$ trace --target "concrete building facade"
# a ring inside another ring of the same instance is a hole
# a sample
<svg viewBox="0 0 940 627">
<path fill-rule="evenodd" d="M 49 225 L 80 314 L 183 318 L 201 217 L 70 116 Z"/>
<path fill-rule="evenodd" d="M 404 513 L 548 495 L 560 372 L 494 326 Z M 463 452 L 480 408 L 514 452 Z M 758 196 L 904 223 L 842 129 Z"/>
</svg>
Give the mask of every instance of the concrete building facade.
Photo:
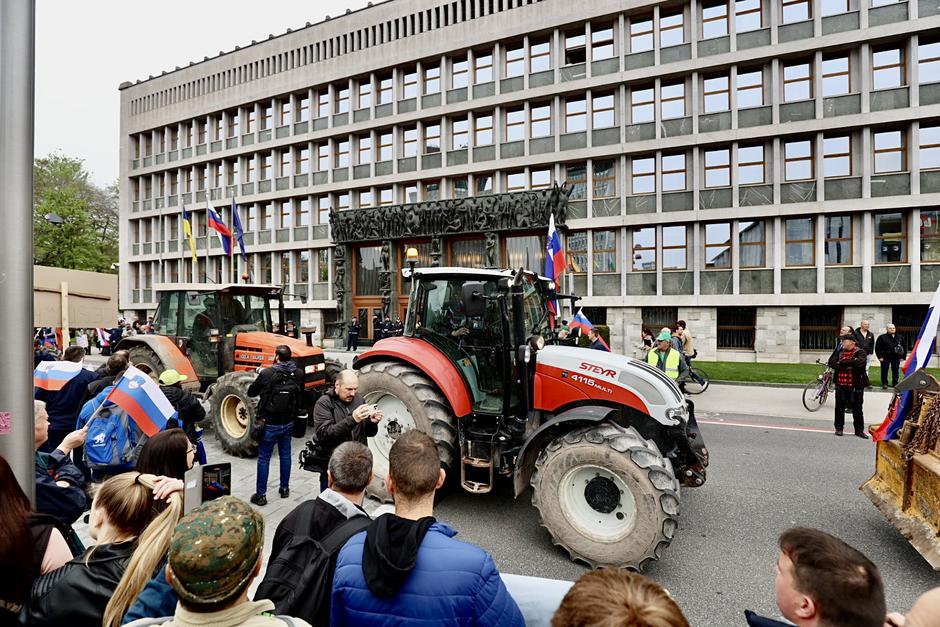
<svg viewBox="0 0 940 627">
<path fill-rule="evenodd" d="M 543 188 L 566 182 L 571 189 L 564 240 L 569 266 L 563 289 L 580 295 L 588 317 L 610 326 L 614 349 L 630 354 L 643 325 L 654 329 L 684 318 L 695 335 L 701 359 L 792 362 L 813 359 L 833 346 L 837 327 L 868 318 L 877 332 L 891 320 L 913 340 L 940 275 L 940 0 L 741 0 L 662 2 L 531 0 L 391 0 L 121 87 L 121 309 L 141 312 L 155 307 L 154 283 L 177 281 L 220 281 L 248 273 L 254 281 L 285 284 L 295 321 L 339 333 L 329 212 Z M 349 247 L 344 311 L 373 311 L 375 247 Z M 483 264 L 485 233 L 442 242 L 393 242 L 392 265 L 398 269 L 404 244 L 419 245 L 424 259 L 436 245 L 443 264 Z M 245 232 L 246 258 L 227 259 L 205 221 L 210 202 L 231 228 L 233 200 Z M 544 232 L 497 234 L 500 265 L 543 257 Z M 198 254 L 194 263 L 182 238 L 181 208 L 191 212 Z M 397 288 L 393 315 L 403 301 Z"/>
</svg>

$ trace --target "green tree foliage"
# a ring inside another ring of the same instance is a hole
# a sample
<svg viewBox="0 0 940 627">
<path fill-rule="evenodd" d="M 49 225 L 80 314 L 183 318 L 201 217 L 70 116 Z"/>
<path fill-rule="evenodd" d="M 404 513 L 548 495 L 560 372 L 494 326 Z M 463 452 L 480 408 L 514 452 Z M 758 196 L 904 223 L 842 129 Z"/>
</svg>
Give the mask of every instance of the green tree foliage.
<svg viewBox="0 0 940 627">
<path fill-rule="evenodd" d="M 101 189 L 90 181 L 82 160 L 56 153 L 36 160 L 34 166 L 34 259 L 36 264 L 73 269 L 112 272 L 111 264 L 118 262 L 118 200 L 116 184 Z M 44 217 L 48 214 L 56 214 L 64 220 L 62 225 L 53 224 Z"/>
</svg>

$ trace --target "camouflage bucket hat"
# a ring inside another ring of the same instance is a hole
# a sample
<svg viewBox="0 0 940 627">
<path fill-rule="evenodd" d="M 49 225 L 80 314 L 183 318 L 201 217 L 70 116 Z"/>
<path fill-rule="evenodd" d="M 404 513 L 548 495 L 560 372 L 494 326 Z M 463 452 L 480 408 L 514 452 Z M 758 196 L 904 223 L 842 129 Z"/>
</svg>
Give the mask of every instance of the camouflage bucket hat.
<svg viewBox="0 0 940 627">
<path fill-rule="evenodd" d="M 234 497 L 225 496 L 198 507 L 181 519 L 174 532 L 170 545 L 167 566 L 173 588 L 181 599 L 190 604 L 205 605 L 229 600 L 234 594 L 242 590 L 250 579 L 261 554 L 264 536 L 263 518 L 249 505 Z"/>
</svg>

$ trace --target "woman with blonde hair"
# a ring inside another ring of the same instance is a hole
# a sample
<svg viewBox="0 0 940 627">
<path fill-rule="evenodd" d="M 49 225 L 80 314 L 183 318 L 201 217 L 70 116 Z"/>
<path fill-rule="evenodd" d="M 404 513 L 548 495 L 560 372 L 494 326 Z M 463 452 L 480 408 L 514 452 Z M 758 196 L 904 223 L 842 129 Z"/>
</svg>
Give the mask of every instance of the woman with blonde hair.
<svg viewBox="0 0 940 627">
<path fill-rule="evenodd" d="M 121 624 L 124 614 L 153 575 L 165 556 L 173 530 L 182 514 L 182 501 L 178 480 L 131 472 L 112 477 L 103 483 L 95 494 L 89 518 L 89 532 L 98 544 L 59 569 L 34 581 L 28 604 L 23 611 L 26 624 L 37 626 L 68 625 L 72 627 L 113 627 Z M 157 501 L 167 499 L 168 505 L 158 513 Z"/>
</svg>

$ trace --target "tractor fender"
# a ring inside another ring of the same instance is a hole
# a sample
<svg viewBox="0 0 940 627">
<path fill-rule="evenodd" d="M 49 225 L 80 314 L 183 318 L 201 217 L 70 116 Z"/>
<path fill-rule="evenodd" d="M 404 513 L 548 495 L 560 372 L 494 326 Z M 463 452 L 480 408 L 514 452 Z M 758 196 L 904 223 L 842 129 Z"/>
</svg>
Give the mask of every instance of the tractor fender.
<svg viewBox="0 0 940 627">
<path fill-rule="evenodd" d="M 516 499 L 529 485 L 539 453 L 548 443 L 563 433 L 573 430 L 579 427 L 597 424 L 607 421 L 618 422 L 616 418 L 620 412 L 616 408 L 594 405 L 574 407 L 554 416 L 543 424 L 528 438 L 520 449 L 514 467 L 514 495 Z"/>
<path fill-rule="evenodd" d="M 151 349 L 161 361 L 165 369 L 174 369 L 181 374 L 187 376 L 187 384 L 194 381 L 198 387 L 199 380 L 191 361 L 184 355 L 180 349 L 169 337 L 160 335 L 141 334 L 122 339 L 113 350 L 127 350 L 136 345 L 144 345 Z"/>
<path fill-rule="evenodd" d="M 445 396 L 456 418 L 460 418 L 469 415 L 472 411 L 472 401 L 466 384 L 455 365 L 437 349 L 428 343 L 419 339 L 408 337 L 395 337 L 382 340 L 376 344 L 376 347 L 358 356 L 353 363 L 353 368 L 358 369 L 367 364 L 379 361 L 398 361 L 410 364 L 432 380 Z"/>
</svg>

